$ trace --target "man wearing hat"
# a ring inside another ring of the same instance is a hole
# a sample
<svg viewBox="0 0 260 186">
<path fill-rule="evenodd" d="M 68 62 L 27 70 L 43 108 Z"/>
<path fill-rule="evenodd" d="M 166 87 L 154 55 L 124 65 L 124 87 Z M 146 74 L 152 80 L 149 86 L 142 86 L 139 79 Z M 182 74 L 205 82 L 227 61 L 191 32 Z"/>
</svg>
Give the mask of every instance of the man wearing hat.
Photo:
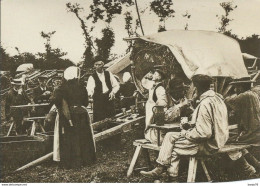
<svg viewBox="0 0 260 186">
<path fill-rule="evenodd" d="M 227 109 L 225 104 L 221 95 L 216 93 L 212 90 L 210 90 L 210 84 L 212 83 L 212 79 L 208 76 L 204 75 L 195 75 L 192 79 L 193 83 L 197 90 L 197 94 L 199 98 L 199 104 L 194 111 L 190 124 L 194 124 L 194 128 L 186 130 L 183 129 L 181 132 L 169 132 L 165 135 L 157 160 L 158 166 L 151 171 L 146 172 L 142 170 L 140 173 L 145 176 L 150 177 L 157 177 L 164 172 L 168 171 L 170 177 L 170 181 L 176 182 L 177 180 L 180 160 L 179 155 L 194 155 L 198 153 L 200 148 L 202 152 L 209 154 L 216 152 L 219 148 L 223 147 L 227 140 L 229 135 L 228 126 L 228 120 Z"/>
<path fill-rule="evenodd" d="M 168 104 L 168 101 L 165 88 L 164 89 L 163 83 L 162 83 L 165 78 L 165 74 L 162 70 L 157 68 L 158 69 L 155 69 L 153 74 L 149 73 L 142 81 L 143 86 L 147 89 L 149 90 L 148 101 L 147 99 L 146 106 L 146 110 L 145 114 L 146 114 L 145 120 L 146 124 L 145 131 L 145 138 L 151 142 L 152 143 L 157 144 L 157 130 L 153 128 L 148 127 L 154 123 L 154 116 L 153 107 L 156 106 L 161 106 L 165 108 L 165 110 Z M 161 142 L 165 134 L 161 133 Z"/>
<path fill-rule="evenodd" d="M 120 86 L 113 74 L 107 71 L 104 71 L 103 66 L 104 68 L 104 62 L 100 61 L 98 61 L 94 63 L 94 65 L 95 71 L 92 76 L 90 76 L 87 83 L 87 87 L 88 95 L 93 98 L 93 122 L 96 122 L 102 120 L 106 118 L 109 118 L 115 115 L 114 101 L 116 93 L 119 91 Z"/>
<path fill-rule="evenodd" d="M 248 77 L 238 79 L 230 83 L 235 87 L 235 94 L 226 98 L 225 101 L 226 105 L 232 109 L 235 113 L 236 118 L 236 122 L 239 126 L 239 131 L 236 137 L 235 141 L 245 143 L 259 143 L 260 137 L 260 101 L 257 93 L 251 90 L 251 84 L 254 82 Z M 260 171 L 260 162 L 246 150 L 239 152 L 229 153 L 230 158 L 235 161 L 241 164 L 241 162 L 245 162 L 245 158 L 251 165 L 253 165 L 256 170 Z M 251 167 L 247 173 L 252 174 L 256 171 Z"/>
<path fill-rule="evenodd" d="M 23 79 L 13 79 L 11 83 L 12 85 L 12 89 L 10 89 L 6 97 L 5 104 L 5 115 L 7 120 L 13 118 L 14 126 L 15 126 L 16 134 L 24 134 L 27 127 L 23 126 L 23 118 L 26 113 L 22 110 L 12 109 L 11 111 L 11 106 L 24 105 L 30 103 L 30 100 L 25 92 L 24 93 L 23 87 L 24 83 Z"/>
<path fill-rule="evenodd" d="M 34 89 L 33 94 L 33 98 L 34 102 L 38 104 L 43 103 L 44 103 L 48 102 L 51 94 L 51 90 L 46 86 L 47 81 L 47 77 L 45 76 L 39 76 L 38 79 L 39 85 L 38 87 Z"/>
</svg>

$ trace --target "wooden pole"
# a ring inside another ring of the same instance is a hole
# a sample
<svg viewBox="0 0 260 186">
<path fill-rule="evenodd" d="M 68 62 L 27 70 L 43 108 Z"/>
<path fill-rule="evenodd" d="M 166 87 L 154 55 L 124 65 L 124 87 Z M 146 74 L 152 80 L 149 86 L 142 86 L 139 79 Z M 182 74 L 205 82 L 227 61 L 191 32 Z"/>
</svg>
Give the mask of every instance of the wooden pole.
<svg viewBox="0 0 260 186">
<path fill-rule="evenodd" d="M 35 160 L 17 169 L 15 172 L 17 172 L 25 169 L 39 164 L 40 163 L 49 159 L 53 156 L 53 152 L 52 152 L 44 156 L 42 156 L 42 157 Z"/>
<path fill-rule="evenodd" d="M 135 0 L 136 9 L 138 17 L 139 20 L 142 33 L 143 37 L 144 36 L 144 32 L 141 20 L 138 8 L 137 1 L 138 0 Z"/>
</svg>

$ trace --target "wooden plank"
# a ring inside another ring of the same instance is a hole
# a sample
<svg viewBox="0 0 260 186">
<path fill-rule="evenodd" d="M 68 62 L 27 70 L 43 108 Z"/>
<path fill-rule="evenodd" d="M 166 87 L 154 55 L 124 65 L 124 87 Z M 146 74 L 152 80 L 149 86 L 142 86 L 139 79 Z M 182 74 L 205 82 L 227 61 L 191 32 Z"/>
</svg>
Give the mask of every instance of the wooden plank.
<svg viewBox="0 0 260 186">
<path fill-rule="evenodd" d="M 238 128 L 238 124 L 233 124 L 235 125 L 229 125 L 228 128 L 230 130 L 237 129 Z"/>
<path fill-rule="evenodd" d="M 134 169 L 134 167 L 138 158 L 139 155 L 141 151 L 142 146 L 141 148 L 140 144 L 139 146 L 137 146 L 133 157 L 130 164 L 129 168 L 127 172 L 127 177 L 129 178 L 131 176 Z"/>
<path fill-rule="evenodd" d="M 13 121 L 10 127 L 6 136 L 9 136 L 13 128 L 14 124 L 14 123 Z"/>
<path fill-rule="evenodd" d="M 132 144 L 135 146 L 137 146 L 141 145 L 143 149 L 144 148 L 158 151 L 160 150 L 160 146 L 159 146 L 156 144 L 150 144 L 152 143 L 148 144 L 142 144 L 135 142 Z"/>
<path fill-rule="evenodd" d="M 124 123 L 117 126 L 111 128 L 102 132 L 98 133 L 94 135 L 95 140 L 98 141 L 108 138 L 117 134 L 121 133 L 123 129 L 121 128 L 126 127 L 128 126 L 126 125 L 131 125 L 137 123 L 144 123 L 144 120 L 145 116 L 140 116 L 142 117 L 139 117 Z"/>
<path fill-rule="evenodd" d="M 42 120 L 46 118 L 45 116 L 43 117 L 32 117 L 24 118 L 25 121 L 40 120 Z"/>
<path fill-rule="evenodd" d="M 206 167 L 205 163 L 203 159 L 200 160 L 200 161 L 205 174 L 207 178 L 208 182 L 212 182 L 212 180 Z"/>
<path fill-rule="evenodd" d="M 225 84 L 226 80 L 226 76 L 221 82 L 220 84 L 219 93 L 222 94 L 223 88 Z"/>
<path fill-rule="evenodd" d="M 23 166 L 19 168 L 14 172 L 17 172 L 23 170 L 30 167 L 35 166 L 47 160 L 52 158 L 53 156 L 53 152 L 52 152 L 48 154 L 46 154 L 46 155 L 39 158 Z"/>
<path fill-rule="evenodd" d="M 192 182 L 191 183 L 195 182 L 196 177 L 197 165 L 198 160 L 194 157 L 190 157 L 189 163 L 188 176 L 187 181 L 188 183 Z"/>
<path fill-rule="evenodd" d="M 169 129 L 167 130 L 174 129 L 180 129 L 180 124 L 178 123 L 175 123 L 171 124 L 165 124 L 161 126 L 155 124 L 151 124 L 149 127 L 153 128 L 162 129 Z"/>
<path fill-rule="evenodd" d="M 25 108 L 36 107 L 47 106 L 51 104 L 47 103 L 43 103 L 41 104 L 35 104 L 25 105 L 21 105 L 11 106 L 11 108 Z"/>
</svg>

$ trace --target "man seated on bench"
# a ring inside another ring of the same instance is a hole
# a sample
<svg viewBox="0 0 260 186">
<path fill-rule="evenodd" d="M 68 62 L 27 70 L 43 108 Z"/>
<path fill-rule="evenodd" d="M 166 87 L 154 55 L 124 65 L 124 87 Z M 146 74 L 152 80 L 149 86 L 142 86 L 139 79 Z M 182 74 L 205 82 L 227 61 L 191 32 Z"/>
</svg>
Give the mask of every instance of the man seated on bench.
<svg viewBox="0 0 260 186">
<path fill-rule="evenodd" d="M 164 87 L 162 82 L 165 78 L 165 76 L 164 72 L 160 69 L 156 69 L 155 68 L 154 73 L 151 72 L 146 75 L 142 81 L 143 86 L 147 89 L 149 90 L 149 94 L 148 99 L 146 103 L 146 115 L 145 120 L 146 124 L 145 133 L 145 139 L 149 140 L 152 143 L 157 144 L 157 130 L 153 128 L 149 128 L 149 124 L 153 124 L 154 118 L 153 107 L 156 106 L 162 106 L 166 109 L 168 102 L 165 88 Z M 159 139 L 163 139 L 164 135 L 161 131 L 161 138 Z"/>
<path fill-rule="evenodd" d="M 199 149 L 207 154 L 215 152 L 220 148 L 223 147 L 228 139 L 229 134 L 228 125 L 228 120 L 227 109 L 225 104 L 221 95 L 216 93 L 212 90 L 210 90 L 210 86 L 213 80 L 208 76 L 204 75 L 195 75 L 192 79 L 193 83 L 197 90 L 197 95 L 200 99 L 200 103 L 196 108 L 193 114 L 192 119 L 190 123 L 194 123 L 194 128 L 186 130 L 182 130 L 181 132 L 169 132 L 165 135 L 157 160 L 158 166 L 154 169 L 148 172 L 142 171 L 140 173 L 145 176 L 152 177 L 157 177 L 164 172 L 168 171 L 170 177 L 170 181 L 176 182 L 177 180 L 179 167 L 180 155 L 194 155 L 198 153 Z"/>
<path fill-rule="evenodd" d="M 238 133 L 232 141 L 236 141 L 240 143 L 257 144 L 260 140 L 260 100 L 256 92 L 251 90 L 251 86 L 252 82 L 249 77 L 238 79 L 230 83 L 234 85 L 236 94 L 230 96 L 225 99 L 225 103 L 235 112 L 236 120 L 239 129 Z M 232 160 L 236 160 L 236 164 L 243 164 L 247 165 L 247 162 L 253 166 L 247 166 L 249 171 L 245 172 L 250 175 L 255 173 L 255 172 L 260 170 L 260 162 L 251 154 L 245 149 L 245 150 L 229 153 L 228 152 L 229 156 Z"/>
</svg>

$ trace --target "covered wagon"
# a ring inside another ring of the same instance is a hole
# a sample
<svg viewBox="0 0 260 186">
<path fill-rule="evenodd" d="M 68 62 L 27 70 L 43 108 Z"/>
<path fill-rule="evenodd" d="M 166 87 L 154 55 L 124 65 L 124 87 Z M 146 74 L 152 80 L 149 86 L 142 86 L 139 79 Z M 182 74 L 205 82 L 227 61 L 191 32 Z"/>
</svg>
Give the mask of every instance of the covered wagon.
<svg viewBox="0 0 260 186">
<path fill-rule="evenodd" d="M 249 76 L 245 65 L 243 59 L 239 44 L 236 40 L 222 34 L 210 31 L 199 31 L 177 30 L 172 30 L 135 38 L 126 38 L 126 40 L 135 40 L 132 52 L 130 58 L 133 63 L 132 72 L 134 81 L 139 91 L 145 96 L 146 91 L 141 82 L 143 77 L 156 66 L 161 67 L 167 76 L 166 88 L 169 90 L 169 86 L 175 79 L 182 80 L 184 84 L 188 85 L 189 89 L 186 93 L 188 98 L 192 96 L 194 89 L 190 80 L 193 75 L 200 74 L 209 75 L 215 79 L 214 89 L 225 96 L 231 89 L 229 82 L 233 79 Z"/>
</svg>

